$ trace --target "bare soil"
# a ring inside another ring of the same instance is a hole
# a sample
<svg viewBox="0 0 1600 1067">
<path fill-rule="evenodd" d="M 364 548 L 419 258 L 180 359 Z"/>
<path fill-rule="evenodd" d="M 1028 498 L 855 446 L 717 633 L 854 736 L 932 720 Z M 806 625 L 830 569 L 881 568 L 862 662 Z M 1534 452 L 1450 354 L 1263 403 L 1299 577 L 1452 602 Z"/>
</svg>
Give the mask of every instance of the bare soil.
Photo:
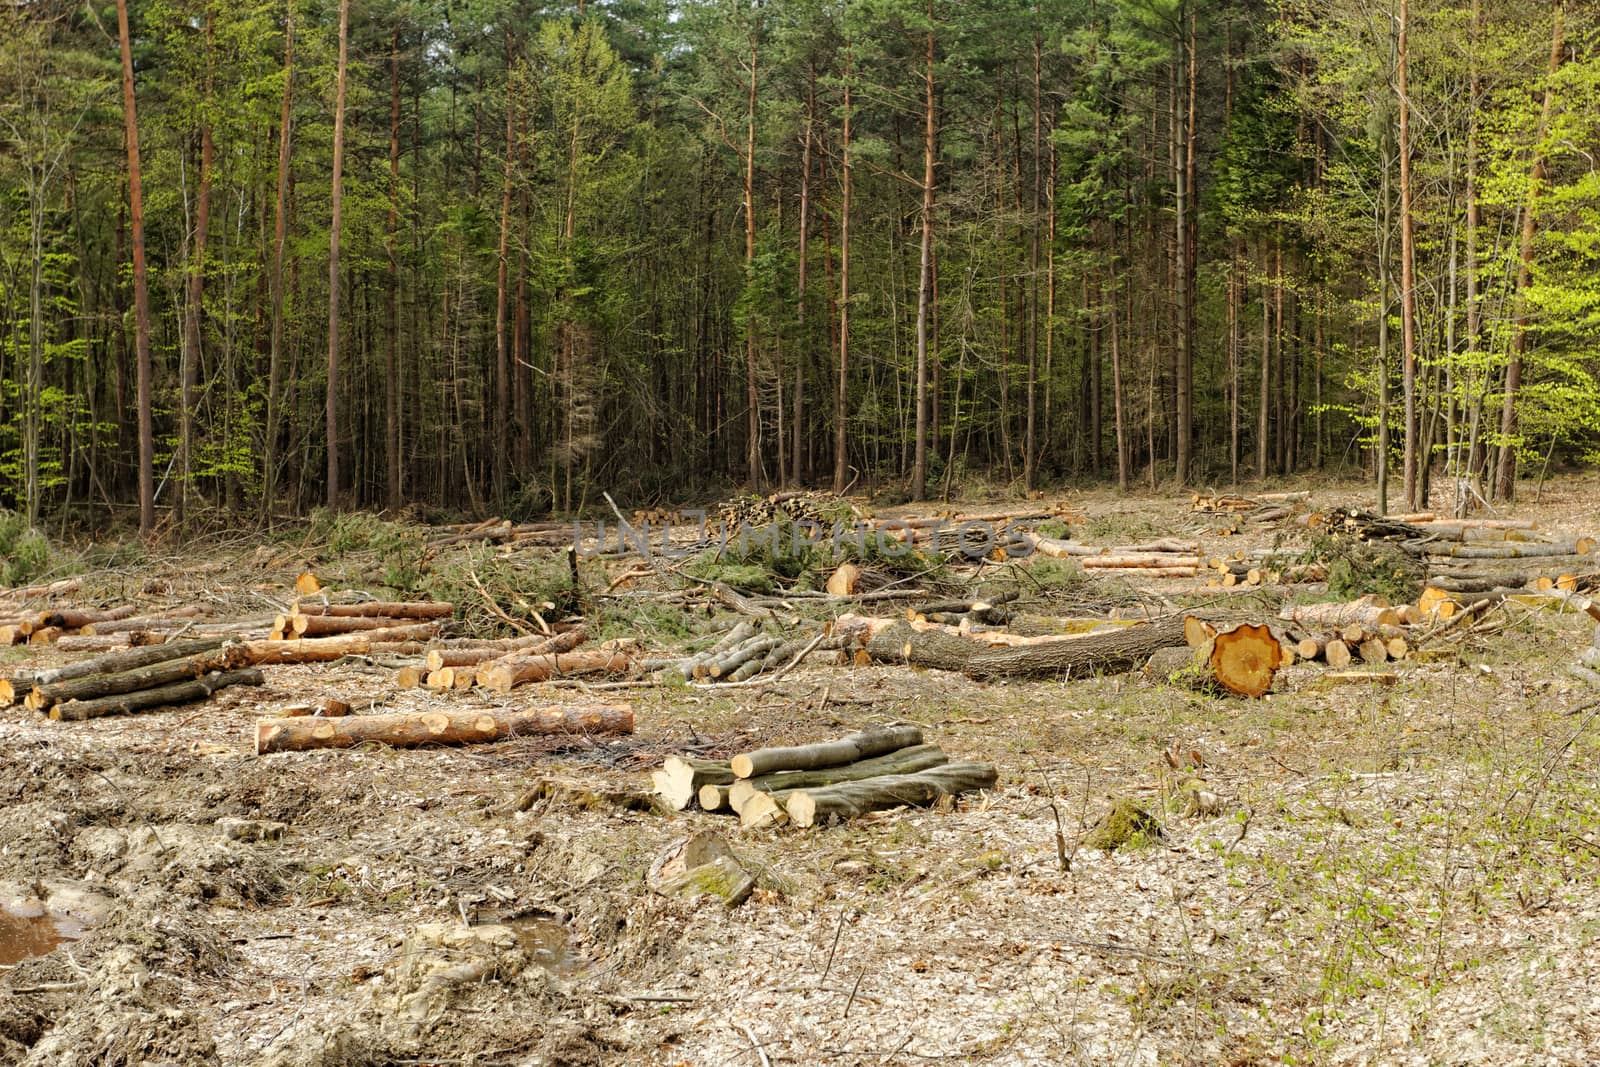
<svg viewBox="0 0 1600 1067">
<path fill-rule="evenodd" d="M 0 712 L 0 904 L 47 909 L 87 924 L 80 937 L 0 971 L 0 1064 L 63 1064 L 1007 1064 L 1589 1064 L 1600 1058 L 1600 695 L 1561 672 L 1594 630 L 1583 616 L 1506 608 L 1456 663 L 1399 663 L 1396 686 L 1318 688 L 1318 668 L 1293 669 L 1263 701 L 1209 697 L 1138 676 L 988 686 L 942 672 L 807 665 L 774 685 L 723 692 L 662 688 L 627 690 L 639 723 L 635 736 L 574 742 L 526 739 L 469 748 L 252 755 L 253 722 L 279 705 L 324 695 L 395 710 L 488 697 L 392 691 L 392 669 L 350 666 L 271 668 L 265 690 L 229 689 L 204 705 L 68 725 Z M 915 722 L 955 757 L 997 762 L 1001 787 L 941 810 L 899 810 L 832 827 L 743 833 L 716 815 L 660 812 L 633 801 L 652 765 L 689 745 L 713 753 L 823 738 L 881 722 Z M 661 898 L 644 885 L 650 861 L 676 838 L 705 825 L 722 829 L 761 885 L 742 907 Z M 154 559 L 116 577 L 123 589 L 190 597 L 246 567 L 261 597 L 286 596 L 300 560 L 233 545 L 230 557 Z M 1094 524 L 1171 533 L 1197 525 L 1186 498 L 1090 494 L 1073 501 Z M 1552 482 L 1516 512 L 1577 533 L 1600 530 L 1600 479 Z M 1105 853 L 1086 842 L 1116 799 L 1131 800 L 1161 823 L 1161 833 Z M 511 705 L 600 699 L 583 691 L 527 686 L 501 699 Z M 1317 485 L 1318 502 L 1367 504 L 1362 487 Z M 559 784 L 528 805 L 516 801 L 541 780 Z M 1197 592 L 1195 583 L 1163 582 L 1162 597 Z M 1077 585 L 1075 595 L 1104 597 L 1122 587 Z M 53 653 L 12 650 L 0 668 Z M 1271 540 L 1260 530 L 1205 550 Z"/>
</svg>

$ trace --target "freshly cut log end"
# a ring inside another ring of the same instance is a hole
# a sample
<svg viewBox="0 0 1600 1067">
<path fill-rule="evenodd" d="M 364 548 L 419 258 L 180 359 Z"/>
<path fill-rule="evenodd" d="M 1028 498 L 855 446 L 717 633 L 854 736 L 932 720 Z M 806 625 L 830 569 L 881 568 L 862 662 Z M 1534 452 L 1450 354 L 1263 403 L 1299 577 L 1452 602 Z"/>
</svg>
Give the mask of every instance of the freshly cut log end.
<svg viewBox="0 0 1600 1067">
<path fill-rule="evenodd" d="M 734 781 L 734 777 L 726 761 L 668 757 L 660 770 L 653 773 L 652 778 L 656 787 L 656 792 L 671 810 L 685 810 L 697 800 L 702 787 L 708 785 L 726 785 Z"/>
<path fill-rule="evenodd" d="M 699 788 L 697 798 L 700 807 L 707 812 L 717 812 L 729 809 L 729 800 L 730 786 L 707 783 Z M 653 772 L 659 775 L 663 772 Z"/>
<path fill-rule="evenodd" d="M 1330 667 L 1339 668 L 1344 668 L 1349 666 L 1352 660 L 1352 653 L 1349 647 L 1344 641 L 1338 639 L 1328 640 L 1325 646 L 1323 658 Z"/>
<path fill-rule="evenodd" d="M 749 778 L 784 770 L 808 770 L 845 764 L 922 744 L 921 730 L 915 727 L 893 727 L 860 732 L 835 741 L 803 746 L 761 749 L 735 756 L 729 763 L 736 778 Z"/>
<path fill-rule="evenodd" d="M 811 790 L 797 790 L 784 797 L 784 811 L 796 827 L 810 827 L 828 816 L 852 817 L 872 811 L 907 805 L 928 805 L 943 797 L 992 787 L 997 780 L 997 769 L 991 764 L 959 761 L 907 775 L 888 775 Z"/>
<path fill-rule="evenodd" d="M 465 711 L 436 710 L 418 714 L 403 713 L 332 718 L 281 718 L 257 723 L 256 754 L 329 748 L 347 748 L 371 741 L 403 748 L 429 744 L 464 744 L 488 742 L 514 736 L 565 734 L 624 734 L 633 732 L 633 711 L 628 705 L 581 708 L 553 707 L 512 711 L 483 710 Z"/>
<path fill-rule="evenodd" d="M 1223 689 L 1241 696 L 1260 697 L 1270 690 L 1275 674 L 1282 662 L 1280 642 L 1269 626 L 1264 625 L 1242 624 L 1225 631 L 1219 631 L 1215 638 L 1209 662 L 1214 679 Z"/>
<path fill-rule="evenodd" d="M 790 820 L 784 805 L 785 798 L 794 794 L 777 794 L 758 792 L 747 798 L 739 811 L 740 824 L 742 829 L 766 829 L 784 825 Z"/>
<path fill-rule="evenodd" d="M 1184 620 L 1184 634 L 1187 645 L 1191 648 L 1198 648 L 1216 635 L 1216 627 L 1196 616 L 1186 616 Z"/>
<path fill-rule="evenodd" d="M 320 591 L 322 587 L 320 582 L 313 573 L 308 571 L 301 574 L 296 578 L 295 587 L 297 594 L 304 596 L 312 595 Z"/>
</svg>

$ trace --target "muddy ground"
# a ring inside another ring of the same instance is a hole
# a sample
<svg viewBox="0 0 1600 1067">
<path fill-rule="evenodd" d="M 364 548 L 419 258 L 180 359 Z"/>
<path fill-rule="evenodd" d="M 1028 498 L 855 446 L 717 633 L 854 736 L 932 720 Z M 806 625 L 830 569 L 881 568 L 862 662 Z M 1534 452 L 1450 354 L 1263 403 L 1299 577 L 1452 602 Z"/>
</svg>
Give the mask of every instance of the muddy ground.
<svg viewBox="0 0 1600 1067">
<path fill-rule="evenodd" d="M 1398 685 L 1318 689 L 1317 668 L 1295 668 L 1264 701 L 1223 700 L 1138 677 L 989 685 L 934 671 L 817 666 L 735 693 L 648 688 L 604 695 L 635 705 L 635 736 L 573 743 L 529 739 L 461 749 L 253 754 L 253 722 L 283 703 L 329 693 L 357 704 L 391 688 L 392 670 L 339 667 L 271 668 L 265 690 L 229 689 L 206 705 L 68 725 L 0 712 L 0 898 L 82 920 L 81 937 L 0 971 L 0 1063 L 45 1064 L 1172 1064 L 1587 1064 L 1600 1057 L 1600 696 L 1560 671 L 1593 628 L 1579 615 L 1506 609 L 1503 628 L 1466 644 L 1461 663 L 1400 663 Z M 833 828 L 745 832 L 713 815 L 659 812 L 629 801 L 653 764 L 686 748 L 722 755 L 760 744 L 813 740 L 878 722 L 915 722 L 954 756 L 997 762 L 1001 787 L 945 810 L 899 810 Z M 644 885 L 653 856 L 689 830 L 720 827 L 761 883 L 742 907 L 661 898 Z M 1561 480 L 1518 511 L 1557 529 L 1600 530 L 1600 480 Z M 1195 523 L 1186 498 L 1075 496 L 1084 515 L 1176 532 Z M 1106 854 L 1083 842 L 1115 797 L 1132 798 L 1161 821 L 1162 836 Z M 118 578 L 130 590 L 215 583 L 183 556 L 147 560 Z M 596 694 L 524 686 L 503 703 L 593 702 Z M 283 559 L 254 577 L 262 589 L 287 590 L 296 562 Z M 1318 500 L 1361 504 L 1361 486 L 1317 486 Z M 394 695 L 390 710 L 443 699 L 415 691 Z M 527 805 L 517 801 L 542 780 L 560 786 Z M 1218 803 L 1195 805 L 1197 785 Z"/>
</svg>

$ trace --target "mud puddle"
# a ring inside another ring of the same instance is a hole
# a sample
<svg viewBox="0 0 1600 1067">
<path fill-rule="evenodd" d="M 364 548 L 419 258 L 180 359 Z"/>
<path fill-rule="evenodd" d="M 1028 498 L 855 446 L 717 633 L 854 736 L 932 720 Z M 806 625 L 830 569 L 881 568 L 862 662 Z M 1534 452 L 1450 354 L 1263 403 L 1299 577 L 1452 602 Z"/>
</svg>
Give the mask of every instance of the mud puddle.
<svg viewBox="0 0 1600 1067">
<path fill-rule="evenodd" d="M 10 966 L 31 958 L 45 955 L 64 942 L 78 940 L 85 933 L 85 924 L 69 916 L 53 915 L 42 908 L 25 906 L 16 908 L 0 908 L 0 966 Z"/>
<path fill-rule="evenodd" d="M 553 975 L 566 976 L 580 971 L 587 961 L 573 952 L 567 928 L 561 924 L 547 919 L 518 919 L 508 924 L 515 932 L 523 950 L 536 965 Z"/>
</svg>

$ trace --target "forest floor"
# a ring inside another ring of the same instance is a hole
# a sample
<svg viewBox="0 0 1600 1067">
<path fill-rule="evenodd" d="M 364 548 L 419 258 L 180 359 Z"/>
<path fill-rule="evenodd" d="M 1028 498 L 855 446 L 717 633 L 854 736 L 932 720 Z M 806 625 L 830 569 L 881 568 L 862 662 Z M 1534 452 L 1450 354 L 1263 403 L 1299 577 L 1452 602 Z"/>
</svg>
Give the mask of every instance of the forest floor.
<svg viewBox="0 0 1600 1067">
<path fill-rule="evenodd" d="M 0 899 L 32 899 L 83 921 L 82 937 L 0 971 L 0 1063 L 53 1064 L 1000 1064 L 1582 1064 L 1600 1061 L 1600 733 L 1594 692 L 1561 671 L 1594 628 L 1582 615 L 1526 611 L 1466 648 L 1461 663 L 1397 663 L 1397 685 L 1320 688 L 1316 668 L 1290 669 L 1261 701 L 1206 696 L 1134 674 L 1100 679 L 981 684 L 956 674 L 899 667 L 803 666 L 774 684 L 724 692 L 662 687 L 624 691 L 638 718 L 633 736 L 574 744 L 534 738 L 450 749 L 321 751 L 256 757 L 253 723 L 283 702 L 330 694 L 360 706 L 391 683 L 392 671 L 346 665 L 273 668 L 264 689 L 230 688 L 205 705 L 71 724 L 0 711 Z M 692 741 L 724 755 L 760 745 L 816 740 L 879 722 L 914 722 L 955 757 L 996 762 L 1001 785 L 945 809 L 895 810 L 833 827 L 752 831 L 699 811 L 667 814 L 625 801 L 659 761 Z M 179 600 L 227 586 L 285 599 L 308 550 L 234 544 L 139 561 L 101 580 Z M 645 869 L 668 843 L 706 825 L 724 831 L 761 886 L 741 907 L 663 898 L 645 888 Z M 1188 497 L 1091 492 L 1070 497 L 1089 522 L 1138 536 L 1193 528 Z M 1600 477 L 1557 480 L 1515 511 L 1553 529 L 1600 530 Z M 1107 854 L 1081 843 L 1114 797 L 1134 798 L 1162 822 L 1163 836 Z M 595 699 L 533 685 L 495 701 L 516 706 Z M 1316 501 L 1370 506 L 1370 491 L 1354 483 L 1315 485 Z M 486 697 L 413 690 L 392 694 L 390 710 Z M 1185 814 L 1192 779 L 1220 798 L 1220 810 Z M 526 806 L 516 800 L 541 779 L 572 784 Z M 442 968 L 487 959 L 468 983 L 440 979 Z M 26 648 L 0 651 L 6 669 L 54 655 Z M 229 819 L 283 824 L 249 841 Z M 1161 595 L 1205 595 L 1195 582 L 1175 581 Z M 1060 814 L 1070 864 L 1061 867 L 1055 811 Z"/>
</svg>

